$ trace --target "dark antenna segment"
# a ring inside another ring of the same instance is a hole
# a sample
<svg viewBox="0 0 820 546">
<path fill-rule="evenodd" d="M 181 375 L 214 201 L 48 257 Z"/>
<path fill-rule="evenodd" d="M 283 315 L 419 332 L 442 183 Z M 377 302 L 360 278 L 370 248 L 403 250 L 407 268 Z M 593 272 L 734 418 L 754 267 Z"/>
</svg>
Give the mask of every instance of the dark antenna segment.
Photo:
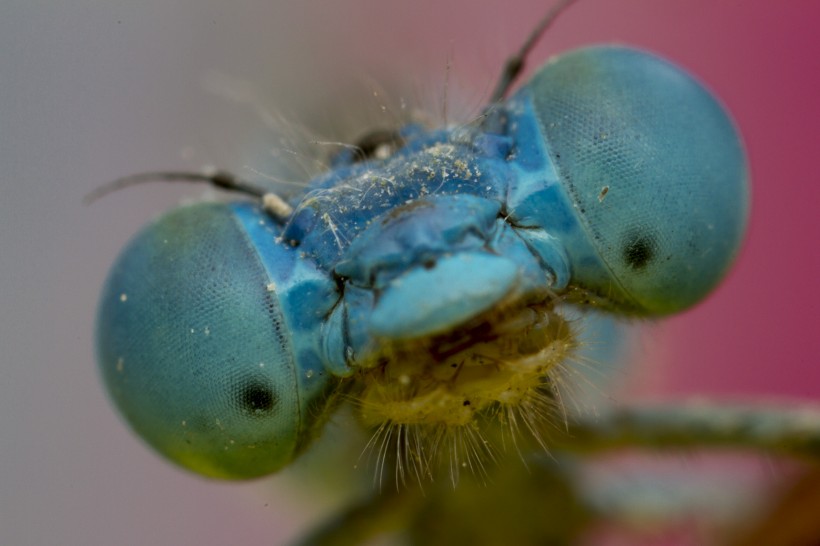
<svg viewBox="0 0 820 546">
<path fill-rule="evenodd" d="M 490 99 L 491 105 L 504 99 L 523 70 L 528 56 L 531 51 L 546 31 L 567 8 L 577 0 L 560 0 L 548 11 L 531 33 L 517 54 L 511 57 L 507 60 L 497 85 Z"/>
</svg>

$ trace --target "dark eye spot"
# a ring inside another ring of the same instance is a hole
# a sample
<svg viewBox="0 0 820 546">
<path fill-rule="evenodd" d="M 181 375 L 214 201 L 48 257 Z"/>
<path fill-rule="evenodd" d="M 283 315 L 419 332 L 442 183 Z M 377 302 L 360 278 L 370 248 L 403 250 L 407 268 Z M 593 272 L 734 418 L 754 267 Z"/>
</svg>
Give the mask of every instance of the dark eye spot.
<svg viewBox="0 0 820 546">
<path fill-rule="evenodd" d="M 642 270 L 654 259 L 656 243 L 652 237 L 642 233 L 635 233 L 627 237 L 622 250 L 622 257 L 625 263 L 635 270 Z"/>
<path fill-rule="evenodd" d="M 251 415 L 264 415 L 270 413 L 278 403 L 278 397 L 272 388 L 262 383 L 256 382 L 251 382 L 241 387 L 238 393 L 238 401 L 241 409 L 245 412 Z"/>
</svg>

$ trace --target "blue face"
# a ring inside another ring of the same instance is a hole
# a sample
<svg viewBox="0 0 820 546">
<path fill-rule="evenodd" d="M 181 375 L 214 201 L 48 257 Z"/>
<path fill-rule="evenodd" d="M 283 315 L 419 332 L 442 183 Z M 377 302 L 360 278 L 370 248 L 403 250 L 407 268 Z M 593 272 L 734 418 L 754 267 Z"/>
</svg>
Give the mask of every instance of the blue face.
<svg viewBox="0 0 820 546">
<path fill-rule="evenodd" d="M 677 66 L 645 52 L 621 47 L 599 47 L 580 50 L 562 56 L 540 70 L 526 87 L 550 158 L 595 256 L 578 251 L 584 246 L 567 243 L 573 282 L 629 313 L 649 315 L 667 314 L 685 309 L 702 300 L 724 276 L 736 254 L 744 235 L 749 205 L 747 165 L 739 136 L 724 107 L 698 82 Z"/>
<path fill-rule="evenodd" d="M 395 410 L 387 421 L 442 418 L 477 415 L 510 399 L 506 382 L 480 375 L 482 392 L 461 373 L 462 389 L 473 400 L 466 414 L 463 396 L 451 394 L 453 409 L 431 408 L 403 397 L 424 383 L 433 394 L 440 386 L 426 380 L 441 375 L 440 338 L 469 355 L 470 345 L 497 341 L 499 375 L 535 374 L 515 384 L 535 389 L 549 372 L 546 363 L 504 371 L 504 364 L 546 353 L 553 340 L 544 325 L 562 323 L 555 311 L 556 301 L 596 301 L 615 314 L 662 316 L 697 304 L 721 280 L 736 254 L 745 228 L 748 205 L 746 161 L 737 132 L 722 106 L 690 75 L 658 57 L 628 48 L 606 47 L 576 51 L 549 63 L 514 97 L 500 107 L 499 130 L 406 131 L 407 144 L 388 159 L 360 163 L 342 160 L 294 199 L 295 213 L 274 218 L 251 204 L 201 205 L 172 211 L 138 235 L 115 264 L 101 298 L 97 335 L 100 367 L 113 400 L 134 429 L 159 452 L 184 467 L 212 477 L 247 478 L 271 473 L 290 462 L 318 431 L 344 387 L 359 388 L 368 412 L 379 402 Z M 393 365 L 407 384 L 381 384 L 367 373 L 379 373 Z M 567 327 L 563 346 L 572 347 L 574 337 Z M 483 361 L 476 354 L 453 363 Z M 437 354 L 426 360 L 418 355 L 427 349 Z M 501 381 L 498 398 L 489 387 Z M 411 355 L 401 362 L 389 360 L 395 355 Z"/>
</svg>

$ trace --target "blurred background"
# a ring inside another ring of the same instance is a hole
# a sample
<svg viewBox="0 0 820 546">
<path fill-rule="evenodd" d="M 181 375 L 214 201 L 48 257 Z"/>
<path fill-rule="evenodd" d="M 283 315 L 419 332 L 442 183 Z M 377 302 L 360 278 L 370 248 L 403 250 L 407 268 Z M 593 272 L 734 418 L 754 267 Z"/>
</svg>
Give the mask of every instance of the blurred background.
<svg viewBox="0 0 820 546">
<path fill-rule="evenodd" d="M 14 545 L 77 544 L 171 544 L 280 543 L 311 525 L 316 497 L 287 474 L 248 484 L 215 483 L 176 470 L 144 447 L 117 418 L 98 381 L 93 354 L 93 324 L 99 289 L 117 252 L 143 223 L 203 189 L 153 185 L 119 192 L 89 207 L 81 204 L 84 195 L 109 180 L 138 171 L 218 165 L 243 174 L 258 172 L 289 178 L 318 168 L 278 139 L 306 129 L 320 139 L 353 138 L 375 125 L 389 125 L 420 107 L 430 119 L 458 119 L 478 112 L 506 57 L 517 48 L 551 2 L 442 0 L 385 1 L 175 0 L 61 2 L 6 0 L 0 6 L 0 439 L 0 543 Z M 582 0 L 562 16 L 532 54 L 530 69 L 565 49 L 593 43 L 618 42 L 649 48 L 688 68 L 716 91 L 733 113 L 747 142 L 753 183 L 753 209 L 748 242 L 728 279 L 708 301 L 680 317 L 644 328 L 636 354 L 642 365 L 624 371 L 633 398 L 662 399 L 704 395 L 720 399 L 820 399 L 820 248 L 820 177 L 816 164 L 820 128 L 820 4 L 812 0 Z M 339 459 L 338 473 L 354 472 L 355 457 Z"/>
</svg>

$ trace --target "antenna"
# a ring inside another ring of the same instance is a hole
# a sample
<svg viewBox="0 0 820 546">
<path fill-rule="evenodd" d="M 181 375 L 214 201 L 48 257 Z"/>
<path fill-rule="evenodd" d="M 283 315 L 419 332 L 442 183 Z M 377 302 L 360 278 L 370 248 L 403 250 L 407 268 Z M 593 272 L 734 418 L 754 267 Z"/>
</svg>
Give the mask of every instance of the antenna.
<svg viewBox="0 0 820 546">
<path fill-rule="evenodd" d="M 551 25 L 575 0 L 560 0 L 548 11 L 531 33 L 517 54 L 509 58 L 506 62 L 496 87 L 490 99 L 490 105 L 503 100 L 525 67 L 525 63 L 530 52 Z"/>
<path fill-rule="evenodd" d="M 279 196 L 271 192 L 266 191 L 243 180 L 226 171 L 215 170 L 211 172 L 196 173 L 192 172 L 161 171 L 142 173 L 121 178 L 112 181 L 87 194 L 83 200 L 85 204 L 90 204 L 111 193 L 129 187 L 155 181 L 174 182 L 207 183 L 217 188 L 244 194 L 262 200 L 264 209 L 278 219 L 284 221 L 288 219 L 293 211 L 292 207 Z"/>
</svg>

